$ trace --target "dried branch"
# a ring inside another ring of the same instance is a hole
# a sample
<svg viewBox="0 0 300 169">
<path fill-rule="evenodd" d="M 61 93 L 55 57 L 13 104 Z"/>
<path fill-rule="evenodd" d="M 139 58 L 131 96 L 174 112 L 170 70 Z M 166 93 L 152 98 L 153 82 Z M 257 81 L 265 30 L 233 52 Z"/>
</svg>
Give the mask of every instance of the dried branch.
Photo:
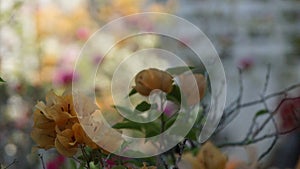
<svg viewBox="0 0 300 169">
<path fill-rule="evenodd" d="M 279 135 L 283 135 L 291 132 L 299 128 L 300 128 L 300 125 L 297 126 L 289 130 L 283 132 L 279 132 L 277 125 L 274 119 L 274 116 L 278 111 L 283 104 L 283 103 L 287 101 L 300 99 L 300 97 L 295 97 L 297 98 L 286 98 L 281 101 L 274 111 L 269 113 L 270 116 L 254 131 L 252 136 L 251 137 L 249 136 L 253 133 L 251 131 L 253 127 L 252 128 L 253 125 L 252 124 L 248 132 L 248 133 L 245 138 L 241 141 L 221 144 L 217 147 L 239 146 L 243 146 L 256 143 L 263 140 L 274 137 L 274 139 L 275 139 L 271 145 L 265 153 L 268 153 L 272 148 L 275 144 L 277 140 Z M 270 134 L 267 134 L 257 138 L 256 137 L 260 131 L 264 130 L 263 129 L 270 120 L 272 120 L 275 126 L 275 129 L 276 131 Z M 260 159 L 264 157 L 265 156 L 263 153 L 260 157 Z M 256 117 L 252 118 L 255 119 Z"/>
<path fill-rule="evenodd" d="M 267 72 L 266 74 L 266 78 L 260 99 L 248 102 L 241 104 L 237 101 L 241 98 L 241 86 L 239 94 L 236 99 L 225 108 L 223 116 L 221 120 L 217 129 L 214 134 L 216 134 L 220 132 L 222 130 L 229 124 L 234 120 L 236 116 L 240 110 L 240 109 L 256 105 L 260 104 L 264 104 L 267 110 L 268 107 L 266 102 L 270 99 L 276 97 L 276 96 L 285 95 L 290 91 L 295 89 L 300 88 L 300 83 L 295 84 L 290 86 L 285 89 L 278 92 L 272 93 L 267 95 L 264 93 L 266 93 L 269 82 L 271 69 L 269 65 L 268 66 Z M 252 121 L 255 123 L 256 118 Z M 249 128 L 253 129 L 254 125 Z M 239 80 L 240 82 L 241 85 L 241 80 Z"/>
<path fill-rule="evenodd" d="M 236 99 L 225 108 L 224 113 L 219 126 L 215 133 L 215 134 L 219 132 L 227 126 L 235 117 L 240 111 L 240 109 L 252 106 L 259 104 L 263 104 L 266 112 L 268 116 L 263 122 L 259 124 L 256 119 L 262 116 L 255 115 L 253 116 L 251 124 L 249 129 L 244 139 L 240 141 L 236 142 L 232 142 L 220 144 L 218 147 L 239 146 L 243 146 L 253 144 L 262 141 L 266 139 L 273 138 L 272 142 L 266 150 L 259 156 L 258 160 L 263 159 L 273 148 L 277 142 L 280 135 L 283 135 L 291 132 L 299 128 L 300 128 L 300 124 L 292 129 L 282 132 L 279 131 L 278 126 L 276 122 L 274 117 L 284 103 L 288 101 L 300 99 L 300 97 L 292 98 L 286 98 L 288 92 L 295 89 L 300 87 L 300 83 L 292 85 L 281 91 L 273 93 L 266 95 L 269 83 L 271 68 L 268 64 L 265 80 L 266 79 L 261 93 L 260 95 L 260 99 L 245 103 L 241 104 L 240 102 L 242 95 L 243 90 L 240 89 L 239 93 Z M 270 110 L 267 104 L 267 100 L 281 95 L 285 96 L 273 111 Z M 264 135 L 259 137 L 257 137 L 271 121 L 275 129 L 273 133 Z M 300 121 L 296 114 L 295 109 L 293 113 L 296 120 Z M 240 86 L 241 84 L 241 74 L 239 77 Z"/>
</svg>

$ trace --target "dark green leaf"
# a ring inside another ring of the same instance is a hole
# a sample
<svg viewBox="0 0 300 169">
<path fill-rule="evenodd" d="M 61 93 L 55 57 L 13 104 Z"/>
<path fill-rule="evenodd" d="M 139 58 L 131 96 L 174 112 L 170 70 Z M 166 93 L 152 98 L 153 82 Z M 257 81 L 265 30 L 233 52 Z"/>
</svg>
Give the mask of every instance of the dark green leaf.
<svg viewBox="0 0 300 169">
<path fill-rule="evenodd" d="M 77 169 L 77 166 L 74 160 L 72 159 L 69 160 L 70 168 L 73 169 Z"/>
<path fill-rule="evenodd" d="M 1 77 L 0 78 L 0 82 L 5 82 Z"/>
<path fill-rule="evenodd" d="M 181 67 L 173 67 L 166 70 L 167 72 L 173 75 L 178 75 L 183 73 L 187 71 L 191 71 L 191 70 L 195 68 L 193 67 L 189 67 L 183 66 Z"/>
<path fill-rule="evenodd" d="M 178 114 L 177 112 L 176 115 L 174 115 L 165 122 L 165 128 L 167 129 L 172 126 L 175 121 L 176 121 Z"/>
<path fill-rule="evenodd" d="M 145 101 L 141 102 L 141 103 L 137 105 L 135 109 L 141 112 L 144 112 L 150 109 L 151 108 L 151 104 L 150 104 Z"/>
<path fill-rule="evenodd" d="M 197 130 L 194 128 L 192 128 L 186 136 L 187 139 L 196 141 L 197 139 L 197 135 L 196 137 Z"/>
<path fill-rule="evenodd" d="M 268 113 L 268 111 L 264 109 L 259 111 L 255 114 L 256 117 L 261 115 L 265 115 L 264 114 Z"/>
<path fill-rule="evenodd" d="M 155 136 L 159 134 L 160 134 L 161 130 L 161 128 L 159 124 L 154 122 L 149 122 L 151 123 L 145 123 L 145 125 L 143 125 L 143 128 L 145 132 L 145 137 L 147 138 Z"/>
<path fill-rule="evenodd" d="M 116 129 L 128 129 L 137 130 L 143 132 L 145 135 L 145 137 L 151 137 L 160 134 L 160 125 L 156 122 L 143 123 L 139 123 L 131 121 L 127 119 L 126 119 L 122 122 L 118 123 L 113 126 L 112 127 Z"/>
<path fill-rule="evenodd" d="M 112 127 L 116 129 L 132 129 L 141 131 L 142 129 L 142 127 L 140 123 L 138 123 L 131 121 L 123 121 L 125 122 L 121 122 L 114 125 Z"/>
<path fill-rule="evenodd" d="M 83 155 L 81 155 L 76 158 L 82 161 L 86 160 L 85 159 Z"/>
<path fill-rule="evenodd" d="M 137 93 L 136 89 L 134 87 L 130 92 L 128 96 L 131 96 Z"/>
</svg>

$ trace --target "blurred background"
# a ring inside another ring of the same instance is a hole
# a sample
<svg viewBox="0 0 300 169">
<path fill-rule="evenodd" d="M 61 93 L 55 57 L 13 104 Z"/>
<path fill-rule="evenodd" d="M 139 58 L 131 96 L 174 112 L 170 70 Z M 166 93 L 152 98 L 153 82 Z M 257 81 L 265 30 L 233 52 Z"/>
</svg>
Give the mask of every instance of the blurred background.
<svg viewBox="0 0 300 169">
<path fill-rule="evenodd" d="M 165 12 L 177 15 L 193 23 L 205 33 L 215 47 L 222 61 L 227 79 L 227 102 L 229 103 L 239 95 L 238 68 L 243 69 L 243 80 L 244 92 L 242 100 L 244 102 L 259 99 L 266 79 L 267 64 L 271 64 L 270 82 L 266 93 L 270 93 L 281 90 L 300 81 L 300 2 L 296 0 L 285 1 L 275 0 L 244 0 L 240 1 L 234 0 L 167 0 L 87 0 L 62 1 L 56 0 L 32 0 L 24 1 L 12 0 L 6 1 L 0 0 L 0 75 L 6 82 L 0 84 L 0 162 L 3 167 L 17 160 L 10 168 L 41 168 L 38 153 L 32 153 L 33 142 L 30 137 L 31 127 L 33 123 L 32 116 L 34 106 L 38 100 L 43 100 L 46 92 L 52 89 L 62 91 L 70 85 L 72 81 L 80 79 L 80 75 L 73 75 L 73 69 L 76 59 L 87 39 L 96 31 L 110 21 L 119 17 L 135 13 L 148 11 L 157 12 Z M 296 131 L 281 138 L 276 146 L 264 160 L 265 165 L 280 168 L 294 168 L 299 157 L 300 145 L 299 131 Z M 264 105 L 259 105 L 243 110 L 238 116 L 217 138 L 228 141 L 241 140 L 250 126 L 252 117 L 257 110 L 261 109 Z M 159 46 L 160 40 L 152 37 L 119 44 L 113 53 L 114 56 L 120 56 L 147 47 Z M 224 151 L 231 161 L 249 161 L 245 147 L 225 148 Z M 44 156 L 46 164 L 50 169 L 56 163 L 67 163 L 67 159 L 57 155 L 56 151 L 40 151 Z M 99 95 L 99 104 L 107 108 L 112 103 L 111 99 L 104 98 L 107 92 L 96 88 Z M 257 154 L 261 154 L 272 141 L 267 139 L 252 146 Z M 98 61 L 102 59 L 104 53 L 93 53 L 87 65 L 92 66 L 97 66 Z M 275 98 L 268 102 L 270 109 L 275 109 L 281 98 Z M 100 48 L 114 35 L 110 35 L 105 39 L 101 40 L 94 48 Z M 300 90 L 294 90 L 288 95 L 293 96 L 300 96 Z M 274 130 L 272 124 L 265 129 L 268 132 Z M 188 42 L 193 40 L 188 37 L 182 41 Z M 105 82 L 109 80 L 102 77 L 99 81 Z M 183 55 L 185 50 L 181 50 Z"/>
</svg>

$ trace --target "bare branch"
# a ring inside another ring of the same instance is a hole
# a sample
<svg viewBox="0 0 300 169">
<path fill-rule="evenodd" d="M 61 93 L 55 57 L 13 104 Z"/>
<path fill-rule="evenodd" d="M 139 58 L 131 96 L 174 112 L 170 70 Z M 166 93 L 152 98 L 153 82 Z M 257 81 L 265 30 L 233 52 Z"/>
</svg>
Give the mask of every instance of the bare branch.
<svg viewBox="0 0 300 169">
<path fill-rule="evenodd" d="M 260 160 L 261 159 L 266 155 L 264 155 L 266 152 L 266 154 L 270 151 L 277 141 L 279 135 L 283 135 L 291 132 L 299 128 L 300 128 L 300 124 L 294 128 L 291 129 L 283 132 L 279 132 L 279 130 L 274 118 L 274 116 L 278 111 L 283 104 L 284 102 L 294 100 L 300 99 L 300 97 L 295 97 L 297 98 L 286 98 L 281 101 L 278 105 L 274 111 L 269 113 L 269 117 L 254 131 L 252 136 L 250 138 L 252 131 L 256 117 L 253 118 L 253 122 L 245 138 L 241 141 L 229 143 L 220 144 L 218 147 L 237 146 L 242 146 L 256 143 L 263 140 L 273 137 L 274 137 L 274 141 L 273 142 L 270 146 L 265 153 L 260 156 Z M 256 137 L 263 129 L 268 123 L 271 119 L 273 123 L 276 131 L 273 133 L 264 135 L 260 137 L 256 138 Z"/>
</svg>

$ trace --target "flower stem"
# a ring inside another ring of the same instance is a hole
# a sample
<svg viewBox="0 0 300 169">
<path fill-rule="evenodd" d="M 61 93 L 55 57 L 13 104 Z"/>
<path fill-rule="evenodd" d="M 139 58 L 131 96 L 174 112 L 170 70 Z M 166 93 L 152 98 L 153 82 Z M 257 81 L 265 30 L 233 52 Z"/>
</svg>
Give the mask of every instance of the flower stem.
<svg viewBox="0 0 300 169">
<path fill-rule="evenodd" d="M 80 145 L 80 148 L 82 152 L 84 158 L 85 158 L 87 164 L 86 168 L 87 166 L 87 169 L 90 169 L 90 162 L 85 150 L 83 145 Z"/>
</svg>

